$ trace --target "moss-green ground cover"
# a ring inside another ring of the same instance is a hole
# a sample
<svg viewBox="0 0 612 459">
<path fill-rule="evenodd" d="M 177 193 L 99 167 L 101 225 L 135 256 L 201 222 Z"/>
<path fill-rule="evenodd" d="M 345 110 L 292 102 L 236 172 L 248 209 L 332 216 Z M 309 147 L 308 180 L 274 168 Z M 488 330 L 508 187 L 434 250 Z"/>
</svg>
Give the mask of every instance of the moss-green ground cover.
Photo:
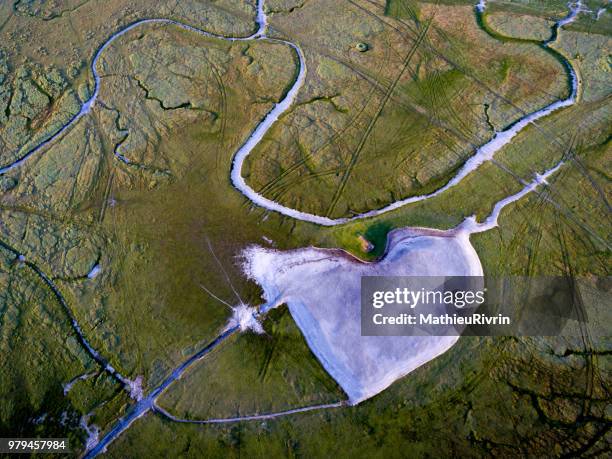
<svg viewBox="0 0 612 459">
<path fill-rule="evenodd" d="M 447 193 L 371 220 L 326 229 L 288 219 L 252 206 L 228 181 L 232 155 L 272 104 L 281 98 L 295 75 L 295 55 L 284 45 L 261 42 L 226 44 L 164 26 L 147 26 L 129 33 L 106 51 L 100 65 L 102 104 L 44 153 L 0 179 L 0 239 L 23 254 L 55 282 L 91 342 L 120 371 L 132 379 L 143 375 L 145 391 L 156 384 L 175 366 L 217 335 L 229 318 L 229 310 L 200 286 L 231 304 L 238 302 L 232 286 L 248 304 L 260 304 L 258 288 L 244 280 L 236 256 L 248 243 L 273 244 L 280 249 L 313 245 L 344 248 L 364 258 L 381 255 L 388 230 L 408 225 L 450 228 L 472 214 L 484 219 L 496 201 L 522 188 L 516 177 L 527 179 L 565 157 L 567 163 L 546 189 L 503 211 L 500 228 L 472 237 L 487 274 L 609 274 L 610 118 L 610 37 L 603 24 L 581 16 L 553 44 L 578 70 L 582 85 L 578 103 L 526 128 L 496 158 Z M 299 209 L 338 216 L 375 208 L 404 196 L 426 192 L 444 183 L 476 147 L 520 116 L 567 95 L 567 76 L 559 62 L 535 43 L 503 42 L 479 29 L 470 3 L 354 2 L 342 7 L 332 1 L 270 2 L 271 33 L 299 42 L 306 54 L 309 75 L 297 103 L 255 151 L 244 172 L 249 183 L 265 195 Z M 606 446 L 609 424 L 610 340 L 594 337 L 585 343 L 554 339 L 518 340 L 463 338 L 451 351 L 360 406 L 248 424 L 201 427 L 175 424 L 149 413 L 109 448 L 116 457 L 229 455 L 270 456 L 437 456 L 598 454 Z M 0 166 L 10 162 L 20 146 L 43 135 L 87 93 L 88 64 L 96 47 L 121 25 L 146 16 L 170 16 L 222 33 L 247 34 L 253 30 L 253 4 L 240 2 L 184 3 L 179 7 L 92 2 L 66 2 L 62 8 L 32 2 L 13 9 L 0 6 L 0 32 L 4 37 L 0 67 Z M 7 249 L 0 249 L 1 431 L 7 435 L 70 436 L 77 445 L 84 441 L 78 418 L 93 411 L 90 421 L 107 430 L 131 402 L 126 392 L 83 352 L 60 304 L 39 276 Z M 178 416 L 205 418 L 283 409 L 338 400 L 343 396 L 313 357 L 286 312 L 280 309 L 263 322 L 266 335 L 238 335 L 197 365 L 165 393 L 159 404 Z M 564 16 L 564 3 L 493 2 L 488 24 L 497 34 L 539 40 L 543 22 Z M 62 384 L 90 371 L 94 376 L 77 382 L 65 398 Z M 374 252 L 364 254 L 360 234 L 375 244 Z M 358 155 L 341 191 L 337 191 L 356 151 Z M 97 262 L 103 268 L 95 279 L 85 277 Z M 126 165 L 114 156 L 115 151 L 132 160 Z M 406 56 L 415 51 L 396 84 Z M 357 52 L 356 43 L 368 43 L 367 52 Z M 66 40 L 66 27 L 77 29 Z"/>
</svg>

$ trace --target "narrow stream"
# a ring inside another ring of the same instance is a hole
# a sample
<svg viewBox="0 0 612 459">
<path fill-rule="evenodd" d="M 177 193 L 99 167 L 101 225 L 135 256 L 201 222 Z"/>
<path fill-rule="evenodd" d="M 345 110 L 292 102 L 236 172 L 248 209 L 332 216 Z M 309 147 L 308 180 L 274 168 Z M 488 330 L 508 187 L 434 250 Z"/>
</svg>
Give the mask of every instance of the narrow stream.
<svg viewBox="0 0 612 459">
<path fill-rule="evenodd" d="M 269 210 L 300 220 L 326 226 L 339 225 L 350 221 L 377 216 L 411 203 L 425 200 L 438 195 L 460 183 L 464 178 L 485 162 L 491 160 L 496 152 L 506 145 L 521 131 L 535 121 L 559 109 L 574 104 L 577 96 L 578 80 L 575 71 L 569 62 L 564 59 L 571 80 L 571 91 L 567 99 L 557 101 L 537 111 L 525 116 L 503 131 L 497 132 L 492 139 L 480 147 L 447 184 L 430 194 L 412 197 L 394 202 L 384 207 L 347 218 L 332 219 L 286 207 L 259 194 L 248 185 L 241 174 L 244 161 L 282 114 L 290 109 L 305 81 L 306 73 L 305 57 L 300 47 L 292 42 L 266 37 L 267 19 L 264 9 L 264 0 L 257 0 L 257 31 L 247 37 L 226 37 L 207 32 L 198 28 L 169 19 L 144 19 L 129 25 L 115 33 L 98 48 L 91 64 L 91 70 L 94 77 L 94 90 L 89 99 L 84 102 L 79 112 L 75 115 L 60 129 L 38 145 L 30 149 L 14 162 L 0 169 L 0 175 L 15 169 L 58 139 L 92 109 L 98 98 L 101 83 L 97 65 L 102 53 L 118 38 L 138 27 L 148 24 L 170 24 L 206 37 L 229 41 L 265 40 L 269 42 L 283 43 L 291 47 L 297 54 L 299 66 L 296 79 L 283 100 L 276 104 L 237 151 L 232 161 L 231 178 L 233 185 L 254 203 Z M 210 343 L 175 369 L 163 382 L 132 406 L 84 457 L 96 457 L 137 419 L 153 409 L 162 410 L 155 407 L 155 401 L 162 392 L 175 381 L 193 364 L 201 359 L 238 330 L 238 325 L 227 329 Z M 496 204 L 490 217 L 480 225 L 473 219 L 468 219 L 457 228 L 470 233 L 484 231 L 497 225 L 497 217 L 504 206 L 522 197 L 544 183 L 546 178 L 559 168 L 561 163 L 526 185 L 522 191 Z M 132 382 L 115 371 L 101 355 L 90 346 L 70 310 L 52 282 L 36 266 L 31 266 L 58 296 L 69 313 L 74 328 L 84 346 L 96 361 L 120 381 L 127 385 Z M 202 423 L 227 422 L 254 419 L 265 419 L 293 413 L 308 411 L 318 407 L 307 407 L 282 412 L 236 418 L 201 421 Z M 569 15 L 555 24 L 551 40 L 555 37 L 559 28 L 574 20 L 582 4 L 578 2 L 571 6 Z M 475 9 L 481 14 L 485 9 L 486 0 L 480 0 Z M 343 401 L 328 407 L 342 406 Z M 266 311 L 271 308 L 264 305 L 261 310 Z"/>
<path fill-rule="evenodd" d="M 0 176 L 20 166 L 31 157 L 39 152 L 61 136 L 80 119 L 91 111 L 98 98 L 101 82 L 97 67 L 101 55 L 116 39 L 134 29 L 147 24 L 170 24 L 206 37 L 229 41 L 265 40 L 269 42 L 283 43 L 291 47 L 297 54 L 299 66 L 297 77 L 283 100 L 276 104 L 263 120 L 259 123 L 246 141 L 235 153 L 230 174 L 233 185 L 250 200 L 259 206 L 292 218 L 325 226 L 334 226 L 357 220 L 374 217 L 400 208 L 408 204 L 426 200 L 436 196 L 459 184 L 462 180 L 486 161 L 490 161 L 499 150 L 509 143 L 521 131 L 535 121 L 546 116 L 559 109 L 573 105 L 576 99 L 578 88 L 578 80 L 575 71 L 569 62 L 559 54 L 567 69 L 571 85 L 570 95 L 565 99 L 559 100 L 537 111 L 526 115 L 505 130 L 496 133 L 492 139 L 477 149 L 474 155 L 470 157 L 450 181 L 432 193 L 410 197 L 396 201 L 383 207 L 350 217 L 333 219 L 289 208 L 260 194 L 248 185 L 241 173 L 245 160 L 272 127 L 279 117 L 290 109 L 305 81 L 306 73 L 305 57 L 300 47 L 292 42 L 266 37 L 267 17 L 264 11 L 264 0 L 258 0 L 257 11 L 257 31 L 246 37 L 223 37 L 174 20 L 159 18 L 141 20 L 127 26 L 114 34 L 98 48 L 91 65 L 91 70 L 94 77 L 94 92 L 74 117 L 51 137 L 29 151 L 13 163 L 0 169 Z M 583 5 L 579 1 L 569 5 L 570 13 L 554 25 L 551 39 L 542 44 L 546 46 L 555 39 L 559 28 L 573 21 Z M 480 0 L 476 8 L 478 14 L 482 14 L 486 6 L 486 0 Z"/>
</svg>

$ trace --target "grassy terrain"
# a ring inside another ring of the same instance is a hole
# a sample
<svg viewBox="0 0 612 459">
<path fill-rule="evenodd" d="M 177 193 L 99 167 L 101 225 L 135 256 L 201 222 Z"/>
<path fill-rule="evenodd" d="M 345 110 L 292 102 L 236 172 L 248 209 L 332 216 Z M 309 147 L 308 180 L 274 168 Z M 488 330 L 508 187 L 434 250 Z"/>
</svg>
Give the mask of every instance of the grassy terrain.
<svg viewBox="0 0 612 459">
<path fill-rule="evenodd" d="M 263 226 L 261 211 L 249 211 L 242 196 L 235 192 L 226 179 L 232 154 L 258 120 L 284 92 L 294 76 L 294 56 L 286 46 L 261 43 L 229 46 L 164 27 L 136 32 L 109 50 L 104 62 L 102 100 L 93 117 L 83 120 L 52 148 L 3 178 L 1 237 L 43 267 L 56 282 L 92 344 L 121 372 L 133 377 L 143 375 L 145 388 L 156 383 L 176 365 L 221 331 L 228 318 L 228 310 L 209 296 L 199 285 L 206 286 L 225 301 L 236 302 L 229 281 L 237 287 L 246 301 L 259 304 L 258 292 L 242 280 L 235 257 L 246 243 L 263 242 L 262 235 L 268 235 L 281 245 L 305 243 L 309 240 L 291 233 L 291 225 L 274 216 Z M 107 404 L 95 412 L 91 421 L 104 427 L 110 420 L 105 410 L 110 407 L 115 417 L 122 411 L 125 400 L 117 405 L 110 397 Z M 149 40 L 161 40 L 169 44 L 156 48 L 161 54 L 148 57 L 158 71 L 151 74 L 138 59 L 150 47 Z M 78 382 L 74 394 L 81 415 L 89 412 L 87 389 L 93 381 Z M 170 108 L 182 95 L 166 94 L 164 86 L 184 88 L 189 106 Z M 93 281 L 85 277 L 96 262 L 103 270 Z M 124 164 L 112 155 L 118 146 L 132 162 Z M 57 380 L 48 380 L 48 386 L 59 392 Z M 308 353 L 303 357 L 318 368 L 315 359 Z M 242 229 L 228 234 L 230 227 Z"/>
<path fill-rule="evenodd" d="M 186 457 L 216 456 L 235 457 L 303 456 L 314 457 L 426 457 L 432 454 L 442 457 L 496 455 L 506 456 L 539 454 L 557 456 L 565 452 L 587 450 L 593 453 L 605 451 L 607 431 L 605 409 L 607 395 L 600 378 L 609 376 L 609 356 L 591 354 L 584 357 L 561 341 L 501 340 L 474 339 L 463 340 L 445 355 L 396 384 L 379 396 L 357 407 L 307 414 L 270 421 L 204 427 L 175 424 L 154 415 L 140 421 L 110 450 L 109 457 L 135 457 L 147 453 L 160 458 L 174 453 Z M 583 395 L 590 401 L 585 405 Z"/>
<path fill-rule="evenodd" d="M 301 102 L 275 126 L 247 160 L 244 175 L 251 186 L 266 196 L 294 208 L 336 218 L 377 208 L 401 198 L 433 191 L 447 182 L 457 168 L 498 130 L 505 128 L 524 114 L 566 96 L 568 92 L 565 70 L 558 60 L 533 42 L 500 42 L 477 28 L 472 7 L 424 4 L 410 9 L 412 17 L 394 19 L 396 7 L 386 6 L 387 16 L 381 16 L 382 10 L 371 5 L 351 4 L 342 9 L 343 20 L 319 20 L 318 10 L 333 7 L 325 2 L 307 4 L 288 15 L 273 15 L 272 27 L 281 35 L 300 42 L 305 49 L 309 77 L 300 97 Z M 358 42 L 368 42 L 370 49 L 362 54 L 354 49 Z M 360 28 L 349 28 L 354 17 L 360 17 Z M 312 29 L 322 31 L 313 35 Z"/>
<path fill-rule="evenodd" d="M 232 35 L 248 35 L 253 29 L 254 3 L 232 0 L 224 0 L 213 3 L 193 1 L 180 2 L 164 1 L 152 3 L 144 1 L 131 1 L 73 0 L 65 2 L 44 2 L 34 1 L 3 2 L 0 12 L 0 163 L 3 167 L 54 132 L 72 115 L 78 111 L 78 103 L 88 95 L 88 85 L 92 85 L 89 65 L 98 47 L 117 30 L 140 19 L 154 17 L 170 17 L 214 32 Z"/>
<path fill-rule="evenodd" d="M 581 21 L 560 34 L 556 47 L 578 69 L 583 86 L 578 104 L 530 125 L 490 162 L 445 194 L 380 217 L 333 228 L 315 227 L 255 208 L 228 183 L 232 154 L 295 78 L 295 57 L 287 46 L 262 42 L 230 45 L 166 27 L 136 29 L 109 48 L 100 62 L 102 103 L 47 151 L 0 179 L 0 240 L 18 250 L 54 281 L 94 347 L 128 378 L 143 376 L 146 390 L 223 329 L 230 312 L 201 287 L 229 303 L 261 304 L 259 288 L 243 280 L 237 256 L 247 244 L 271 244 L 282 249 L 310 245 L 345 248 L 364 258 L 381 255 L 389 230 L 408 225 L 450 228 L 472 214 L 484 219 L 495 202 L 523 187 L 516 178 L 527 179 L 565 157 L 567 163 L 541 195 L 534 195 L 503 211 L 500 228 L 471 237 L 487 274 L 610 274 L 610 97 L 609 34 L 591 34 Z M 268 186 L 263 194 L 300 209 L 325 213 L 370 122 L 376 119 L 330 215 L 337 216 L 376 207 L 403 196 L 427 192 L 444 183 L 475 147 L 520 116 L 567 94 L 567 81 L 560 63 L 533 43 L 503 43 L 478 28 L 470 4 L 388 2 L 358 2 L 339 9 L 337 2 L 270 2 L 272 32 L 300 42 L 308 59 L 308 78 L 295 108 L 272 130 L 244 171 L 251 185 Z M 151 413 L 138 421 L 108 451 L 112 457 L 292 456 L 327 457 L 331 455 L 366 457 L 603 454 L 609 435 L 610 340 L 594 335 L 587 340 L 462 338 L 454 348 L 358 407 L 303 414 L 278 420 L 222 426 L 180 426 Z M 165 5 L 90 1 L 54 5 L 35 2 L 12 9 L 0 4 L 3 56 L 0 60 L 0 107 L 15 106 L 0 123 L 2 165 L 22 146 L 44 135 L 87 94 L 88 63 L 96 47 L 114 30 L 140 17 L 165 15 L 191 21 L 223 33 L 252 31 L 252 2 L 181 2 L 180 10 Z M 0 431 L 7 435 L 70 436 L 76 446 L 85 440 L 78 418 L 92 412 L 90 421 L 107 430 L 132 402 L 118 384 L 102 372 L 79 344 L 61 305 L 40 277 L 6 248 L 0 250 L 0 350 L 11 357 L 0 364 Z M 228 341 L 169 388 L 159 403 L 176 415 L 199 418 L 279 410 L 342 399 L 342 394 L 311 354 L 285 309 L 278 309 L 263 323 L 266 335 L 242 334 Z M 564 14 L 563 2 L 502 2 L 513 7 L 490 14 L 511 27 L 512 37 L 534 39 L 535 24 Z M 89 372 L 95 375 L 77 382 L 65 398 L 62 384 Z M 362 252 L 360 233 L 376 245 L 371 254 Z M 94 280 L 85 276 L 97 262 L 103 270 Z M 69 46 L 64 43 L 66 27 L 76 27 Z M 412 47 L 415 53 L 389 93 Z M 359 41 L 370 45 L 364 54 L 354 50 Z M 128 157 L 130 164 L 122 163 L 113 153 Z M 47 53 L 35 50 L 44 41 Z"/>
<path fill-rule="evenodd" d="M 0 366 L 0 388 L 2 400 L 0 407 L 0 431 L 4 436 L 39 437 L 68 437 L 72 444 L 79 445 L 82 441 L 79 425 L 81 414 L 89 412 L 117 396 L 119 388 L 115 381 L 103 373 L 82 347 L 70 325 L 69 319 L 54 293 L 32 266 L 18 260 L 9 249 L 2 247 L 0 253 L 0 349 L 4 357 Z M 79 384 L 66 396 L 63 391 L 63 384 L 85 373 L 91 374 L 93 384 Z"/>
<path fill-rule="evenodd" d="M 539 41 L 547 40 L 551 35 L 551 28 L 555 22 L 553 19 L 548 19 L 535 16 L 513 13 L 509 13 L 503 10 L 496 12 L 495 9 L 487 14 L 488 25 L 502 35 L 510 37 L 533 39 Z"/>
<path fill-rule="evenodd" d="M 491 12 L 502 11 L 527 15 L 534 17 L 553 19 L 559 19 L 565 16 L 568 11 L 567 2 L 563 0 L 540 1 L 522 0 L 493 0 L 487 2 L 487 10 Z"/>
<path fill-rule="evenodd" d="M 188 419 L 201 419 L 227 417 L 279 411 L 294 407 L 336 402 L 348 398 L 313 357 L 291 317 L 287 308 L 283 307 L 279 310 L 273 310 L 263 323 L 266 335 L 246 334 L 232 339 L 227 344 L 191 370 L 190 374 L 169 389 L 159 400 L 159 405 L 175 415 Z"/>
<path fill-rule="evenodd" d="M 609 36 L 612 25 L 612 12 L 610 11 L 609 4 L 606 0 L 585 0 L 583 3 L 588 11 L 586 13 L 579 16 L 574 23 L 572 23 L 569 29 L 584 32 L 591 34 L 599 34 Z M 601 11 L 601 9 L 605 9 L 605 11 Z"/>
</svg>

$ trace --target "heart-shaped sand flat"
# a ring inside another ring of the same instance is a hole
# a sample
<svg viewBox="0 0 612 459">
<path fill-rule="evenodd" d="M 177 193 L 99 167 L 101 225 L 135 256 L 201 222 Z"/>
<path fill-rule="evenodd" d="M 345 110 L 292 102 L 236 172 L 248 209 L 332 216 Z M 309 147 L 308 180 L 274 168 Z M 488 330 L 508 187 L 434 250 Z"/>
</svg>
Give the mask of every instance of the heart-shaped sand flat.
<svg viewBox="0 0 612 459">
<path fill-rule="evenodd" d="M 250 246 L 244 253 L 246 274 L 262 287 L 267 305 L 271 306 L 286 303 L 309 346 L 326 370 L 339 384 L 348 395 L 351 403 L 356 404 L 381 392 L 396 380 L 448 350 L 457 340 L 459 336 L 361 336 L 361 312 L 360 293 L 362 276 L 482 276 L 483 272 L 478 256 L 469 241 L 469 233 L 459 230 L 441 231 L 409 228 L 393 231 L 390 235 L 385 256 L 377 262 L 365 263 L 340 250 L 310 248 L 282 251 Z M 441 312 L 423 310 L 419 312 Z"/>
</svg>

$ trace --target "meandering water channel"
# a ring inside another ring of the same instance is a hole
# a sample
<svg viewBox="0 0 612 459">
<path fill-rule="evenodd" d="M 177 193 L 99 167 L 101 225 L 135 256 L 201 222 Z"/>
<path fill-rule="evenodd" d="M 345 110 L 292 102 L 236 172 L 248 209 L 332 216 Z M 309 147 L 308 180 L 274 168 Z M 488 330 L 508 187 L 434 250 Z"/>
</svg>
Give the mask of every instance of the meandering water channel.
<svg viewBox="0 0 612 459">
<path fill-rule="evenodd" d="M 28 149 L 12 163 L 0 168 L 0 175 L 5 174 L 21 166 L 33 156 L 44 153 L 44 149 L 60 138 L 83 117 L 87 115 L 98 100 L 101 82 L 97 67 L 101 55 L 113 42 L 133 29 L 148 24 L 164 24 L 173 25 L 206 37 L 228 41 L 242 41 L 261 40 L 286 44 L 294 50 L 298 58 L 298 72 L 294 82 L 284 98 L 273 107 L 234 155 L 230 176 L 233 185 L 250 200 L 259 206 L 292 218 L 325 226 L 340 225 L 354 220 L 374 217 L 397 209 L 408 204 L 432 198 L 455 186 L 486 161 L 490 161 L 499 150 L 509 143 L 518 133 L 537 120 L 557 110 L 574 104 L 577 98 L 579 82 L 575 71 L 569 62 L 561 57 L 568 71 L 571 88 L 569 96 L 532 113 L 526 115 L 504 130 L 496 133 L 493 138 L 476 150 L 448 183 L 431 193 L 399 200 L 381 208 L 346 218 L 334 219 L 293 209 L 271 200 L 260 194 L 248 185 L 241 173 L 245 160 L 281 116 L 291 108 L 306 79 L 306 62 L 303 52 L 297 44 L 267 36 L 267 17 L 264 10 L 264 0 L 257 0 L 257 30 L 247 37 L 228 37 L 211 33 L 187 24 L 164 18 L 144 19 L 131 24 L 116 32 L 97 49 L 90 67 L 94 78 L 94 88 L 90 98 L 83 103 L 79 112 L 72 117 L 56 132 L 34 147 Z M 137 419 L 153 409 L 171 419 L 180 422 L 216 423 L 256 419 L 266 419 L 308 411 L 343 406 L 345 402 L 293 409 L 277 413 L 264 414 L 234 418 L 197 421 L 187 421 L 176 418 L 155 406 L 155 401 L 164 390 L 183 375 L 186 369 L 201 359 L 230 336 L 239 330 L 239 325 L 227 329 L 211 342 L 176 368 L 164 381 L 136 402 L 115 424 L 91 450 L 86 453 L 86 457 L 94 457 L 100 453 Z M 560 167 L 561 163 L 542 175 L 538 175 L 519 192 L 497 203 L 491 215 L 482 223 L 478 223 L 472 218 L 459 225 L 456 230 L 470 234 L 487 230 L 497 225 L 497 219 L 502 208 L 534 190 Z M 103 367 L 124 384 L 129 385 L 130 381 L 117 373 L 89 344 L 76 320 L 59 291 L 41 270 L 32 265 L 32 267 L 54 292 L 68 311 L 75 331 L 88 351 Z M 570 14 L 553 25 L 551 40 L 555 39 L 559 28 L 573 21 L 583 5 L 579 2 L 570 5 Z M 486 0 L 481 0 L 475 7 L 477 14 L 482 14 L 486 7 Z M 264 312 L 269 310 L 273 305 L 267 304 L 260 309 Z M 15 250 L 2 244 L 14 253 L 21 255 Z M 548 47 L 550 40 L 541 44 Z"/>
</svg>

